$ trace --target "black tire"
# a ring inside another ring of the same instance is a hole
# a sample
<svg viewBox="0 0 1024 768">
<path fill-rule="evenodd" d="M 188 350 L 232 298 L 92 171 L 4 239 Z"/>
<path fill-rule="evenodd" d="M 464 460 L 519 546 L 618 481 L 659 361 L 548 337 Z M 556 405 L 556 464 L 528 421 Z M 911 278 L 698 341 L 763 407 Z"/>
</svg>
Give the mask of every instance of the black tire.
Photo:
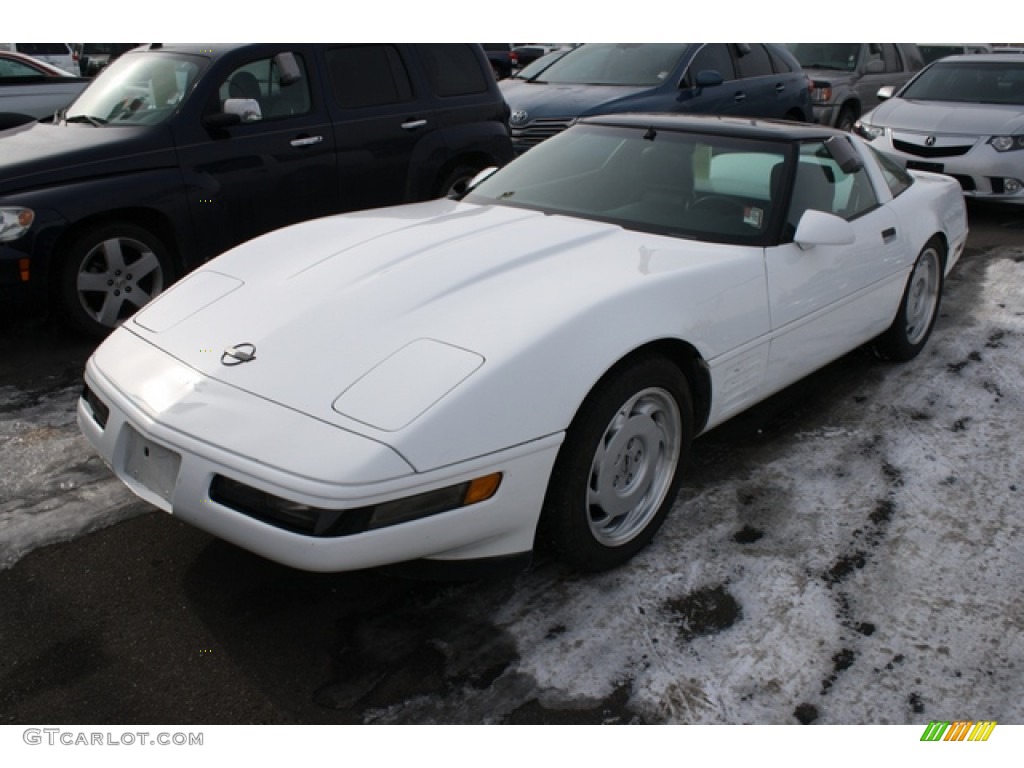
<svg viewBox="0 0 1024 768">
<path fill-rule="evenodd" d="M 539 544 L 550 546 L 567 564 L 584 571 L 603 571 L 622 564 L 647 545 L 661 526 L 676 497 L 692 437 L 693 416 L 689 388 L 682 372 L 665 358 L 648 355 L 626 364 L 605 377 L 585 400 L 569 428 L 552 472 L 538 531 Z"/>
<path fill-rule="evenodd" d="M 851 132 L 859 116 L 858 112 L 852 106 L 846 106 L 841 109 L 837 120 L 836 127 L 844 131 Z"/>
<path fill-rule="evenodd" d="M 59 272 L 59 293 L 63 315 L 72 327 L 92 337 L 102 338 L 167 287 L 172 279 L 171 261 L 167 247 L 162 240 L 145 228 L 126 222 L 102 224 L 82 232 L 69 244 Z"/>
<path fill-rule="evenodd" d="M 896 316 L 890 328 L 873 342 L 873 350 L 878 358 L 898 362 L 909 361 L 918 355 L 927 342 L 939 313 L 944 280 L 945 250 L 939 238 L 933 238 L 924 246 L 916 260 L 908 281 Z"/>
<path fill-rule="evenodd" d="M 457 198 L 464 194 L 469 183 L 479 172 L 482 168 L 467 164 L 460 164 L 449 171 L 439 178 L 435 190 L 435 197 L 442 197 Z"/>
</svg>

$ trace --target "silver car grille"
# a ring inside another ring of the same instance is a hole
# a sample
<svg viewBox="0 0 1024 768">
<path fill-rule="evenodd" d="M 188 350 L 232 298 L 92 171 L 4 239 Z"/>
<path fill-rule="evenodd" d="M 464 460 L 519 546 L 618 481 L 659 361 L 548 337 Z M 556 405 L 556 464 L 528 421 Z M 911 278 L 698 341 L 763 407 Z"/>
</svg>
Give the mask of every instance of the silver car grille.
<svg viewBox="0 0 1024 768">
<path fill-rule="evenodd" d="M 512 141 L 516 147 L 524 149 L 534 146 L 563 131 L 571 125 L 575 118 L 561 117 L 559 118 L 537 118 L 522 126 L 511 128 Z"/>
<path fill-rule="evenodd" d="M 893 147 L 897 150 L 910 155 L 925 158 L 934 158 L 955 157 L 965 155 L 975 146 L 977 139 L 973 137 L 955 136 L 942 136 L 925 134 L 899 133 L 894 131 L 892 138 Z"/>
</svg>

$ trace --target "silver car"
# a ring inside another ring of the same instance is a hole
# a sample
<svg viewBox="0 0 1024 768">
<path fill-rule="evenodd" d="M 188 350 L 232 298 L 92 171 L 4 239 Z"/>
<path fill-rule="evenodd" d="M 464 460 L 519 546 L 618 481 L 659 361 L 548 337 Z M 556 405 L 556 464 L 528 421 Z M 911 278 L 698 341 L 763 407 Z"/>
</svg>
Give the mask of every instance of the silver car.
<svg viewBox="0 0 1024 768">
<path fill-rule="evenodd" d="M 855 130 L 881 152 L 908 168 L 944 173 L 958 179 L 966 197 L 1024 204 L 1024 57 L 1012 54 L 983 54 L 947 57 L 931 64 L 896 94 L 883 88 L 878 95 L 885 101 L 855 124 Z"/>
</svg>

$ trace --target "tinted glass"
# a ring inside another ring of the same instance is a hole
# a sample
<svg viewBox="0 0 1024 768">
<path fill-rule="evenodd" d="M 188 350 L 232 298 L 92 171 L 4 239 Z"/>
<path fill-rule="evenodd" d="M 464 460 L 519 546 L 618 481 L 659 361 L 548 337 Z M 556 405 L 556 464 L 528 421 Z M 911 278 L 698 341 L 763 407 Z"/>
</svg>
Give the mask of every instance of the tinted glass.
<svg viewBox="0 0 1024 768">
<path fill-rule="evenodd" d="M 770 237 L 773 208 L 772 187 L 773 169 L 785 163 L 786 144 L 716 136 L 589 125 L 579 125 L 539 145 L 481 183 L 465 198 L 468 202 L 508 205 L 611 222 L 628 229 L 720 242 L 743 244 L 765 244 Z"/>
<path fill-rule="evenodd" d="M 739 56 L 737 62 L 738 74 L 740 78 L 748 78 L 773 75 L 773 71 L 770 58 L 761 44 L 749 44 L 749 52 Z"/>
<path fill-rule="evenodd" d="M 476 54 L 468 44 L 424 44 L 417 47 L 433 91 L 438 95 L 444 97 L 482 93 L 488 90 L 488 77 L 482 69 Z"/>
<path fill-rule="evenodd" d="M 32 56 L 70 56 L 71 52 L 67 44 L 63 43 L 16 43 L 17 51 Z"/>
<path fill-rule="evenodd" d="M 804 69 L 831 69 L 843 71 L 852 71 L 856 69 L 858 53 L 860 48 L 860 44 L 838 43 L 799 43 L 801 44 L 786 44 Z"/>
<path fill-rule="evenodd" d="M 913 177 L 900 165 L 871 146 L 868 146 L 882 171 L 884 178 L 894 198 L 907 189 L 914 181 Z"/>
<path fill-rule="evenodd" d="M 40 77 L 44 76 L 44 71 L 31 66 L 26 63 L 16 60 L 0 57 L 0 78 L 11 78 Z"/>
<path fill-rule="evenodd" d="M 544 72 L 543 81 L 550 83 L 607 85 L 658 85 L 666 81 L 679 64 L 680 59 L 688 46 L 684 44 L 588 44 L 575 49 L 553 64 Z"/>
<path fill-rule="evenodd" d="M 692 87 L 696 82 L 696 77 L 699 72 L 710 70 L 718 71 L 726 81 L 736 79 L 731 56 L 725 44 L 707 44 L 702 47 L 691 62 L 687 70 L 686 83 Z"/>
<path fill-rule="evenodd" d="M 938 61 L 913 81 L 899 94 L 901 98 L 936 101 L 1024 105 L 1024 61 L 1019 63 L 981 62 L 954 62 Z"/>
<path fill-rule="evenodd" d="M 327 60 L 335 103 L 341 108 L 361 108 L 406 102 L 412 98 L 412 89 L 407 71 L 397 48 L 389 45 L 364 45 L 360 46 L 346 46 L 332 49 L 327 52 Z"/>
<path fill-rule="evenodd" d="M 260 108 L 261 118 L 265 120 L 304 114 L 310 111 L 310 88 L 303 57 L 293 54 L 295 62 L 299 68 L 300 76 L 296 81 L 283 77 L 275 57 L 262 58 L 247 63 L 230 74 L 221 84 L 219 90 L 219 110 L 227 98 L 256 100 Z"/>
</svg>

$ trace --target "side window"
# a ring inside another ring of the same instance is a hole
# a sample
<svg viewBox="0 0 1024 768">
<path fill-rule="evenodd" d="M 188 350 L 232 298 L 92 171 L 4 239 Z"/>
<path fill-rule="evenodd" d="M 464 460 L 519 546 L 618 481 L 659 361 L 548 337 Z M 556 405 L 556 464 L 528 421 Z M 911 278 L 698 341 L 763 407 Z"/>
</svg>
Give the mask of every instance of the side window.
<svg viewBox="0 0 1024 768">
<path fill-rule="evenodd" d="M 40 72 L 19 61 L 0 58 L 0 78 L 13 78 L 36 77 L 42 76 Z"/>
<path fill-rule="evenodd" d="M 890 158 L 881 153 L 873 147 L 869 146 L 881 169 L 884 177 L 894 198 L 910 187 L 914 180 L 912 176 L 901 166 Z"/>
<path fill-rule="evenodd" d="M 335 106 L 347 109 L 354 109 L 402 103 L 411 100 L 413 94 L 410 79 L 405 65 L 398 50 L 393 45 L 353 45 L 334 48 L 327 52 L 327 61 Z"/>
<path fill-rule="evenodd" d="M 844 173 L 822 142 L 811 142 L 801 145 L 794 187 L 787 219 L 786 236 L 791 238 L 804 212 L 811 209 L 833 214 L 847 220 L 851 220 L 876 207 L 878 201 L 866 169 L 862 167 L 851 174 Z"/>
<path fill-rule="evenodd" d="M 777 73 L 785 73 L 792 72 L 793 68 L 788 61 L 771 49 L 766 47 L 774 70 Z"/>
<path fill-rule="evenodd" d="M 465 44 L 423 44 L 416 47 L 424 63 L 428 79 L 434 94 L 443 97 L 456 96 L 482 93 L 488 91 L 488 79 L 473 48 Z"/>
<path fill-rule="evenodd" d="M 897 48 L 894 44 L 882 44 L 882 54 L 885 65 L 885 72 L 901 72 L 903 68 Z"/>
<path fill-rule="evenodd" d="M 717 70 L 726 81 L 732 80 L 736 77 L 731 56 L 726 45 L 714 43 L 704 45 L 693 58 L 688 68 L 685 83 L 692 88 L 696 83 L 696 78 L 698 73 L 705 70 Z"/>
<path fill-rule="evenodd" d="M 771 61 L 762 44 L 750 44 L 738 51 L 739 55 L 737 62 L 738 74 L 740 78 L 748 78 L 773 75 Z"/>
<path fill-rule="evenodd" d="M 273 119 L 305 114 L 310 111 L 310 89 L 304 61 L 301 56 L 289 53 L 269 58 L 264 58 L 249 62 L 231 72 L 220 85 L 218 92 L 219 104 L 221 108 L 227 99 L 239 99 L 254 100 L 259 108 L 259 117 L 246 116 L 246 121 Z"/>
</svg>

